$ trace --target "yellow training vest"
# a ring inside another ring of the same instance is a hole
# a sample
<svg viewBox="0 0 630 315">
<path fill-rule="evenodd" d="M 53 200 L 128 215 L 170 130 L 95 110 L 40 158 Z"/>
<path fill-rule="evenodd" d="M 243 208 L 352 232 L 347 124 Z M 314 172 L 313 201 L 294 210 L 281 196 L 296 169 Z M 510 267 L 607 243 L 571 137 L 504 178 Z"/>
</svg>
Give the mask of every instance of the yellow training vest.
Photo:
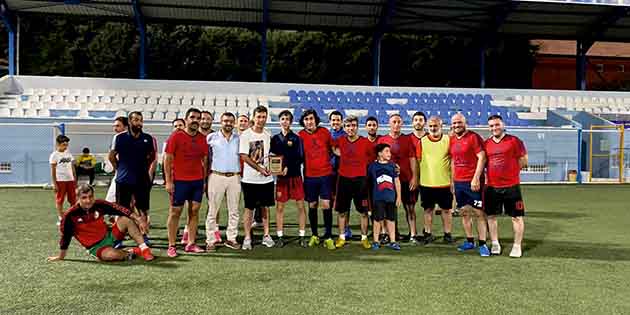
<svg viewBox="0 0 630 315">
<path fill-rule="evenodd" d="M 420 185 L 427 187 L 449 187 L 451 184 L 451 171 L 449 150 L 450 138 L 446 135 L 442 135 L 439 140 L 432 140 L 429 134 L 421 139 L 420 143 L 421 147 L 419 148 L 421 152 L 420 159 Z"/>
</svg>

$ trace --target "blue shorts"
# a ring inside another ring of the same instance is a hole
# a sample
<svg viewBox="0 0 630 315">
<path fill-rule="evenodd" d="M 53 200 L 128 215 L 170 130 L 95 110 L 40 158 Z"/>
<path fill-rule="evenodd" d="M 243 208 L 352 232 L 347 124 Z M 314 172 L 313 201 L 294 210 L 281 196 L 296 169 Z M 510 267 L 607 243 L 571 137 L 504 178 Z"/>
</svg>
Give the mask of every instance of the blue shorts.
<svg viewBox="0 0 630 315">
<path fill-rule="evenodd" d="M 328 176 L 316 177 L 304 177 L 304 184 L 305 200 L 308 202 L 316 202 L 320 199 L 325 200 L 331 200 L 332 194 L 332 176 Z"/>
<path fill-rule="evenodd" d="M 482 195 L 481 191 L 483 188 L 476 192 L 472 191 L 470 182 L 454 182 L 455 195 L 458 209 L 467 205 L 480 210 L 483 209 Z"/>
<path fill-rule="evenodd" d="M 195 180 L 193 181 L 174 181 L 174 187 L 173 192 L 171 196 L 171 205 L 174 207 L 182 207 L 186 201 L 190 201 L 197 202 L 201 203 L 203 198 L 204 190 L 204 180 Z"/>
</svg>

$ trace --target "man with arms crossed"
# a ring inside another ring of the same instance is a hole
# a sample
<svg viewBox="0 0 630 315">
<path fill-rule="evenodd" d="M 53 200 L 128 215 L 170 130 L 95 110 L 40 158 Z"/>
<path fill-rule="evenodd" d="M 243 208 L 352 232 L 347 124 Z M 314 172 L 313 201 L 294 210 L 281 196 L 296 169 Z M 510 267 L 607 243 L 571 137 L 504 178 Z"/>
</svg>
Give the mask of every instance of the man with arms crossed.
<svg viewBox="0 0 630 315">
<path fill-rule="evenodd" d="M 453 134 L 450 138 L 450 153 L 455 195 L 458 208 L 463 209 L 462 223 L 466 237 L 466 241 L 458 247 L 458 251 L 467 251 L 475 248 L 474 242 L 472 217 L 473 213 L 477 218 L 478 244 L 480 256 L 485 257 L 489 256 L 490 252 L 486 244 L 487 221 L 483 209 L 482 195 L 483 175 L 486 159 L 483 149 L 483 139 L 476 133 L 467 129 L 466 119 L 462 114 L 458 113 L 451 118 L 451 122 Z"/>
<path fill-rule="evenodd" d="M 201 113 L 197 108 L 189 108 L 185 114 L 186 128 L 175 132 L 168 138 L 165 154 L 164 174 L 166 191 L 170 194 L 171 203 L 167 221 L 168 243 L 167 255 L 172 258 L 177 257 L 176 242 L 179 221 L 184 204 L 188 202 L 191 206 L 188 215 L 189 228 L 188 243 L 185 247 L 185 252 L 196 253 L 205 251 L 195 244 L 196 240 L 198 220 L 198 214 L 203 196 L 207 169 L 207 161 L 208 147 L 205 137 L 198 131 Z"/>
<path fill-rule="evenodd" d="M 522 242 L 524 231 L 524 219 L 525 209 L 520 188 L 520 170 L 527 166 L 528 158 L 526 149 L 522 141 L 515 136 L 506 134 L 502 117 L 498 115 L 492 115 L 487 119 L 492 136 L 485 141 L 484 148 L 488 159 L 487 168 L 487 187 L 485 191 L 485 210 L 488 217 L 488 225 L 492 243 L 491 254 L 500 256 L 501 250 L 498 234 L 497 216 L 505 209 L 505 213 L 512 216 L 512 224 L 514 236 L 514 243 L 509 256 L 517 258 L 522 256 Z"/>
</svg>

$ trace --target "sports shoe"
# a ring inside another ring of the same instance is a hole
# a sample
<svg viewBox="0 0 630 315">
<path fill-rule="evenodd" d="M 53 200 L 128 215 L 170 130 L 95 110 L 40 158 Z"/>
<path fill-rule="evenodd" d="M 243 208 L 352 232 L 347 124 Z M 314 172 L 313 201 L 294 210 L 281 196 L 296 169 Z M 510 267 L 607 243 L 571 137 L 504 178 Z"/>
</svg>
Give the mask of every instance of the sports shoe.
<svg viewBox="0 0 630 315">
<path fill-rule="evenodd" d="M 443 239 L 444 243 L 449 244 L 453 244 L 455 241 L 453 237 L 451 236 L 453 235 L 444 235 Z"/>
<path fill-rule="evenodd" d="M 419 243 L 416 237 L 417 236 L 410 236 L 409 241 L 411 244 L 416 246 L 420 244 Z"/>
<path fill-rule="evenodd" d="M 152 253 L 151 249 L 147 247 L 143 250 L 141 250 L 141 255 L 145 261 L 151 261 L 155 259 L 155 258 Z"/>
<path fill-rule="evenodd" d="M 218 230 L 214 232 L 215 242 L 215 243 L 219 244 L 223 243 L 221 236 L 221 234 L 219 230 Z"/>
<path fill-rule="evenodd" d="M 241 250 L 252 250 L 252 244 L 251 239 L 244 239 L 243 244 L 241 248 L 243 249 Z"/>
<path fill-rule="evenodd" d="M 522 250 L 520 245 L 513 245 L 512 249 L 509 256 L 513 258 L 520 258 L 522 255 Z"/>
<path fill-rule="evenodd" d="M 352 238 L 352 231 L 350 227 L 348 226 L 346 226 L 344 232 L 346 240 L 348 240 Z"/>
<path fill-rule="evenodd" d="M 369 241 L 367 240 L 369 239 L 363 239 L 362 241 L 361 239 L 361 244 L 364 249 L 370 249 L 371 247 L 371 245 Z"/>
<path fill-rule="evenodd" d="M 312 235 L 308 243 L 308 247 L 312 247 L 316 246 L 320 244 L 320 240 L 318 236 L 314 235 Z"/>
<path fill-rule="evenodd" d="M 424 242 L 424 236 L 420 234 L 419 234 L 414 237 L 414 238 L 418 244 L 423 244 Z"/>
<path fill-rule="evenodd" d="M 177 251 L 175 246 L 169 246 L 167 250 L 167 256 L 171 258 L 174 258 L 178 256 Z"/>
<path fill-rule="evenodd" d="M 501 255 L 501 247 L 499 243 L 494 244 L 493 242 L 491 249 L 491 254 L 494 255 Z"/>
<path fill-rule="evenodd" d="M 335 250 L 336 248 L 335 244 L 332 238 L 329 238 L 325 240 L 324 244 L 327 249 L 331 250 Z"/>
<path fill-rule="evenodd" d="M 185 252 L 190 253 L 202 253 L 206 252 L 202 248 L 195 244 L 187 244 L 185 248 Z"/>
<path fill-rule="evenodd" d="M 237 241 L 233 240 L 226 240 L 223 244 L 224 246 L 232 249 L 237 250 L 241 248 L 241 246 Z"/>
<path fill-rule="evenodd" d="M 262 224 L 257 222 L 253 221 L 251 227 L 252 229 L 256 229 L 262 227 Z"/>
<path fill-rule="evenodd" d="M 462 214 L 461 213 L 459 208 L 454 208 L 452 212 L 452 216 L 454 217 L 458 217 Z"/>
<path fill-rule="evenodd" d="M 308 242 L 307 242 L 305 237 L 301 236 L 303 237 L 299 237 L 298 243 L 300 247 L 304 248 L 308 247 Z"/>
<path fill-rule="evenodd" d="M 207 243 L 206 246 L 206 252 L 216 252 L 216 248 L 215 243 Z"/>
<path fill-rule="evenodd" d="M 186 245 L 188 244 L 189 238 L 189 234 L 187 230 L 186 229 L 183 233 L 181 240 L 181 244 L 185 246 Z"/>
<path fill-rule="evenodd" d="M 387 245 L 388 248 L 396 251 L 400 251 L 401 249 L 399 243 L 395 242 L 392 242 Z"/>
<path fill-rule="evenodd" d="M 147 236 L 149 235 L 144 234 L 143 237 L 144 243 L 148 246 L 150 247 L 151 245 L 151 241 L 149 237 Z"/>
<path fill-rule="evenodd" d="M 457 247 L 457 250 L 461 252 L 474 249 L 475 247 L 474 243 L 466 241 L 463 244 Z"/>
<path fill-rule="evenodd" d="M 480 246 L 479 246 L 478 250 L 481 257 L 489 257 L 490 255 L 490 251 L 485 243 L 484 245 Z"/>
<path fill-rule="evenodd" d="M 380 246 L 379 242 L 373 242 L 371 245 L 371 249 L 373 250 L 377 250 L 381 247 Z"/>
<path fill-rule="evenodd" d="M 435 237 L 431 234 L 424 236 L 423 239 L 424 240 L 423 244 L 426 245 L 431 244 L 434 240 L 435 242 Z"/>
<path fill-rule="evenodd" d="M 124 247 L 123 242 L 122 240 L 116 240 L 115 242 L 114 240 L 113 248 L 116 249 L 122 249 Z"/>
<path fill-rule="evenodd" d="M 56 222 L 56 226 L 60 226 L 61 224 L 61 219 L 60 216 Z"/>
<path fill-rule="evenodd" d="M 379 238 L 380 238 L 380 244 L 383 245 L 388 244 L 390 241 L 389 235 L 387 234 L 381 234 Z"/>
<path fill-rule="evenodd" d="M 275 243 L 271 237 L 272 236 L 267 235 L 263 237 L 262 242 L 263 245 L 269 248 L 274 247 Z"/>
<path fill-rule="evenodd" d="M 278 237 L 277 241 L 275 243 L 275 247 L 280 248 L 284 247 L 285 245 L 285 243 L 282 237 Z"/>
<path fill-rule="evenodd" d="M 344 239 L 338 238 L 335 243 L 335 247 L 337 248 L 341 248 L 345 246 L 346 242 Z"/>
</svg>

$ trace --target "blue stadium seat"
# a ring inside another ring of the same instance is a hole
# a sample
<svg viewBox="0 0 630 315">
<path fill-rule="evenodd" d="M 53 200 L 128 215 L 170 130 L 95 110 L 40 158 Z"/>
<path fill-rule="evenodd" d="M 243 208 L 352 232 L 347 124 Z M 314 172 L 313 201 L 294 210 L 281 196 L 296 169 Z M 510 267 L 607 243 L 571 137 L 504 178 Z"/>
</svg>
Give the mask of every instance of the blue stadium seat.
<svg viewBox="0 0 630 315">
<path fill-rule="evenodd" d="M 315 91 L 308 91 L 307 93 L 306 100 L 311 103 L 318 103 L 317 95 Z"/>
<path fill-rule="evenodd" d="M 326 93 L 322 91 L 318 91 L 317 94 L 317 98 L 319 102 L 319 103 L 326 102 L 327 102 L 327 100 Z"/>
<path fill-rule="evenodd" d="M 382 95 L 383 98 L 387 99 L 392 98 L 392 96 L 391 92 L 384 92 Z"/>
<path fill-rule="evenodd" d="M 402 98 L 402 97 L 401 93 L 397 92 L 393 92 L 395 93 L 392 93 L 392 98 Z"/>
<path fill-rule="evenodd" d="M 306 100 L 307 95 L 306 91 L 302 90 L 299 90 L 297 94 L 298 102 L 302 102 Z"/>
<path fill-rule="evenodd" d="M 288 91 L 289 101 L 293 103 L 294 103 L 298 102 L 298 98 L 297 93 L 295 90 L 290 90 Z"/>
<path fill-rule="evenodd" d="M 370 92 L 366 92 L 364 95 L 366 105 L 367 104 L 374 104 L 374 97 L 372 93 Z"/>
<path fill-rule="evenodd" d="M 412 122 L 412 118 L 409 115 L 406 109 L 407 108 L 403 106 L 399 106 L 397 109 L 399 110 L 399 113 L 403 122 L 403 124 L 408 124 Z"/>
<path fill-rule="evenodd" d="M 409 100 L 410 98 L 410 94 L 408 92 L 405 92 L 401 93 L 401 98 L 404 98 Z M 408 103 L 410 103 L 409 101 Z"/>
<path fill-rule="evenodd" d="M 379 122 L 379 124 L 387 124 L 389 121 L 389 116 L 385 110 L 379 110 L 377 116 L 376 116 Z"/>
</svg>

